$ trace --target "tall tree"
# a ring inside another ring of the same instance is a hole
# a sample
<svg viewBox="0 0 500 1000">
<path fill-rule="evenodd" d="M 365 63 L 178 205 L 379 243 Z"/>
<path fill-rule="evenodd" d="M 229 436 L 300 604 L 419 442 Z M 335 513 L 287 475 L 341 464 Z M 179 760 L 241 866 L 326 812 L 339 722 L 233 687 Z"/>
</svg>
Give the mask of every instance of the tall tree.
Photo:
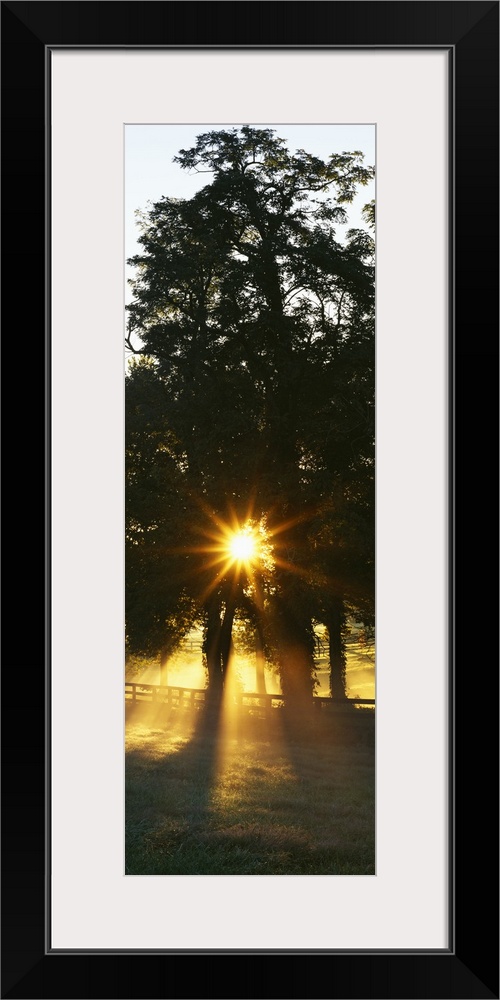
<svg viewBox="0 0 500 1000">
<path fill-rule="evenodd" d="M 245 127 L 201 134 L 192 150 L 181 150 L 176 160 L 183 169 L 207 172 L 211 181 L 189 200 L 162 199 L 152 207 L 140 241 L 144 252 L 130 261 L 138 268 L 130 314 L 129 345 L 138 334 L 142 352 L 154 359 L 156 374 L 165 388 L 165 419 L 175 444 L 176 469 L 189 493 L 220 519 L 266 516 L 275 551 L 274 585 L 267 604 L 285 692 L 299 700 L 312 691 L 314 562 L 310 555 L 311 523 L 324 505 L 327 478 L 348 482 L 351 466 L 361 467 L 354 431 L 361 411 L 371 403 L 373 362 L 373 313 L 374 291 L 373 242 L 366 230 L 350 230 L 342 243 L 336 238 L 336 228 L 347 222 L 346 208 L 359 185 L 368 184 L 374 170 L 363 165 L 361 153 L 334 154 L 325 162 L 300 149 L 294 156 L 271 130 Z M 212 564 L 213 581 L 204 600 L 207 654 L 213 682 L 223 674 L 237 602 L 244 589 L 229 568 L 219 578 Z"/>
</svg>

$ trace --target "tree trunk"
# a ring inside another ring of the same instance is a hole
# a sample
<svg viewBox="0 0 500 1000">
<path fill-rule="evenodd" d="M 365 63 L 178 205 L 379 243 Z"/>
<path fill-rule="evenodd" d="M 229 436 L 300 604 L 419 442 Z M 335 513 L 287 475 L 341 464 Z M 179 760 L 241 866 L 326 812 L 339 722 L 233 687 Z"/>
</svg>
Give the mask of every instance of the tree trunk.
<svg viewBox="0 0 500 1000">
<path fill-rule="evenodd" d="M 264 631 L 263 626 L 264 610 L 263 591 L 261 582 L 257 574 L 255 574 L 254 582 L 255 588 L 255 597 L 253 601 L 244 595 L 240 595 L 240 603 L 249 611 L 255 632 L 256 667 L 255 682 L 255 689 L 258 694 L 266 694 L 265 667 L 264 640 Z"/>
<path fill-rule="evenodd" d="M 285 696 L 287 708 L 294 714 L 305 714 L 312 705 L 314 661 L 313 650 L 314 646 L 311 621 L 297 606 L 295 601 L 287 600 L 287 596 L 281 595 L 275 605 L 274 620 L 274 638 L 278 653 L 282 689 Z"/>
<path fill-rule="evenodd" d="M 263 640 L 262 629 L 259 622 L 256 628 L 256 691 L 260 694 L 266 694 L 265 667 L 264 645 Z"/>
<path fill-rule="evenodd" d="M 325 623 L 328 631 L 329 639 L 330 683 L 331 697 L 338 700 L 346 698 L 346 656 L 344 635 L 346 619 L 344 604 L 342 598 L 337 598 L 330 604 L 328 618 Z"/>
<path fill-rule="evenodd" d="M 222 669 L 221 646 L 221 635 L 220 600 L 217 598 L 213 598 L 208 607 L 208 614 L 206 635 L 204 643 L 207 663 L 208 675 L 208 682 L 209 698 L 216 699 L 220 697 L 222 690 Z"/>
<path fill-rule="evenodd" d="M 160 653 L 160 686 L 168 686 L 168 666 L 169 654 L 168 650 L 165 646 Z"/>
<path fill-rule="evenodd" d="M 232 633 L 235 611 L 235 607 L 233 603 L 227 603 L 225 609 L 221 626 L 220 639 L 221 664 L 222 676 L 222 686 L 226 679 L 232 650 Z"/>
</svg>

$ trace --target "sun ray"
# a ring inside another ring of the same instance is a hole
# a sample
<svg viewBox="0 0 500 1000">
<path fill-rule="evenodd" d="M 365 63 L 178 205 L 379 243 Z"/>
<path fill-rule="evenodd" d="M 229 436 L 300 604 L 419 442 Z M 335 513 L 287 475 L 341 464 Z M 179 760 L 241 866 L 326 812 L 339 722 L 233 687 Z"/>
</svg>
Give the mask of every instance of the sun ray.
<svg viewBox="0 0 500 1000">
<path fill-rule="evenodd" d="M 275 565 L 280 568 L 305 579 L 310 579 L 310 570 L 302 567 L 296 563 L 292 563 L 279 556 L 279 554 L 275 556 Z"/>
<path fill-rule="evenodd" d="M 199 600 L 203 603 L 216 588 L 221 581 L 226 577 L 232 564 L 229 559 L 220 570 L 199 595 Z"/>
<path fill-rule="evenodd" d="M 315 515 L 316 511 L 305 511 L 275 525 L 268 531 L 270 537 L 274 537 L 283 533 L 300 524 L 312 519 Z"/>
</svg>

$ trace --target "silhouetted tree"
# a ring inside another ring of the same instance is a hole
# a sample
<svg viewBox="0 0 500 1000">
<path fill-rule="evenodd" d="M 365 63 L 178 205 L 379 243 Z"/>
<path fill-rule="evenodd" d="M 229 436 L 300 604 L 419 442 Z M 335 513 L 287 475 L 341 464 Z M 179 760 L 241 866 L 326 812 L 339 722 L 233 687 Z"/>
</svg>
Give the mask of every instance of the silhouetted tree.
<svg viewBox="0 0 500 1000">
<path fill-rule="evenodd" d="M 362 475 L 364 452 L 372 430 L 374 269 L 372 238 L 366 230 L 349 230 L 344 241 L 337 240 L 336 229 L 347 222 L 346 209 L 359 185 L 367 184 L 374 173 L 359 153 L 339 153 L 324 161 L 301 150 L 293 155 L 271 130 L 246 127 L 200 134 L 193 149 L 181 150 L 176 159 L 181 168 L 209 174 L 209 183 L 188 200 L 163 198 L 151 208 L 140 239 L 144 252 L 130 261 L 137 267 L 133 302 L 129 308 L 128 345 L 154 360 L 154 376 L 164 396 L 160 416 L 167 445 L 159 466 L 166 469 L 173 516 L 164 532 L 191 539 L 194 528 L 211 533 L 199 511 L 214 520 L 266 515 L 277 561 L 267 604 L 268 627 L 276 647 L 284 691 L 299 702 L 311 693 L 313 681 L 313 616 L 323 587 L 323 608 L 339 556 L 339 536 L 327 538 L 332 495 L 341 485 L 346 522 L 357 503 L 351 484 Z M 187 552 L 172 563 L 173 580 L 165 599 L 175 618 L 176 601 L 190 600 L 203 610 L 206 629 L 205 645 L 212 685 L 223 677 L 235 612 L 245 596 L 243 584 L 228 572 L 219 579 L 209 559 L 199 569 L 198 589 L 185 583 Z M 175 498 L 188 496 L 180 521 Z M 164 504 L 163 483 L 158 483 L 157 506 Z M 364 575 L 351 561 L 352 578 Z M 368 546 L 357 554 L 369 563 Z M 156 473 L 150 470 L 145 476 L 152 485 Z M 310 551 L 314 536 L 319 559 Z M 333 597 L 344 600 L 345 588 Z M 369 454 L 365 467 L 371 475 Z"/>
</svg>

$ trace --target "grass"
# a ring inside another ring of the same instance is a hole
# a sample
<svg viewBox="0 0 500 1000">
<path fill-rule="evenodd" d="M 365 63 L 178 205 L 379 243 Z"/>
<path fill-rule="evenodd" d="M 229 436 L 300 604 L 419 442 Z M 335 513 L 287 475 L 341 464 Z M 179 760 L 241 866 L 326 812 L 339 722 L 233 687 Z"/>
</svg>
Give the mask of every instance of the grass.
<svg viewBox="0 0 500 1000">
<path fill-rule="evenodd" d="M 215 729 L 207 725 L 204 712 L 173 711 L 168 718 L 143 705 L 128 716 L 126 731 L 126 874 L 135 875 L 370 875 L 375 873 L 374 740 L 374 712 L 358 710 L 323 711 L 299 732 L 289 729 L 282 709 L 273 709 L 271 721 L 249 717 Z"/>
</svg>

